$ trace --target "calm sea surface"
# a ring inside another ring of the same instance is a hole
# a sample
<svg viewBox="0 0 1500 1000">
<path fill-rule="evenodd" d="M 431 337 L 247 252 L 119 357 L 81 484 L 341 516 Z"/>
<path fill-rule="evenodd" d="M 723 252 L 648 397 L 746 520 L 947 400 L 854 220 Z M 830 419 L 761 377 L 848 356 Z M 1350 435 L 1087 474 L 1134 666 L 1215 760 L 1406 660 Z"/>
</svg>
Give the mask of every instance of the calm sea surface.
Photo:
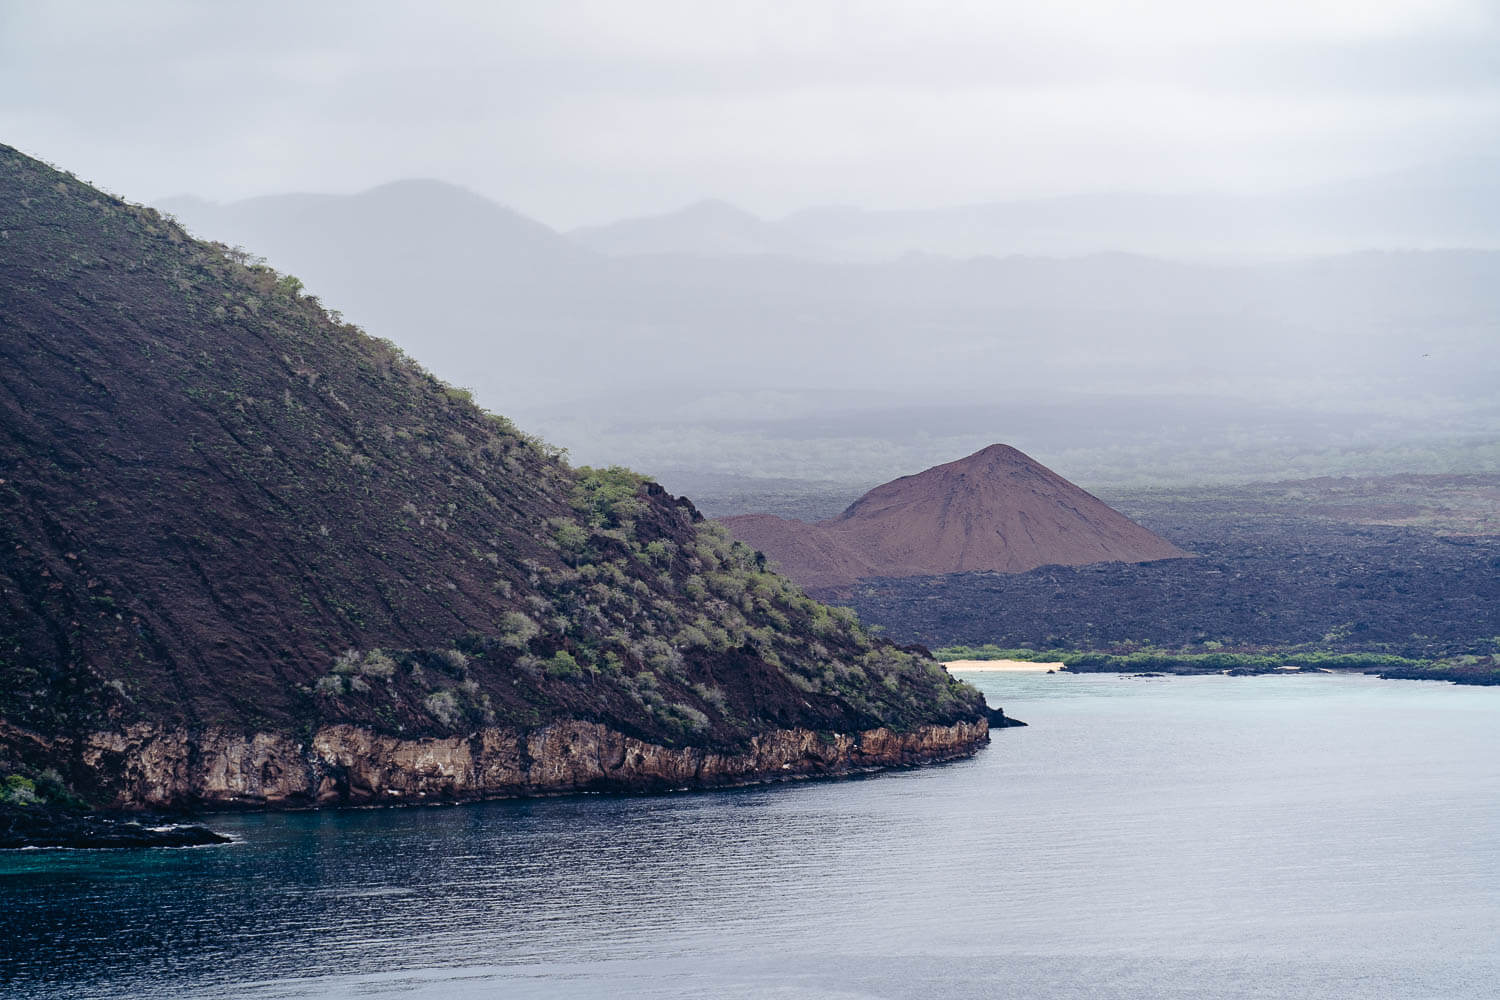
<svg viewBox="0 0 1500 1000">
<path fill-rule="evenodd" d="M 37 851 L 0 855 L 0 994 L 8 998 L 276 997 L 569 998 L 1253 997 L 1388 998 L 1500 997 L 1500 691 L 1354 677 L 1172 678 L 979 674 L 973 680 L 1031 728 L 998 732 L 991 747 L 967 762 L 846 781 L 631 799 L 592 798 L 409 809 L 219 817 L 214 825 L 241 838 L 233 846 L 129 853 Z"/>
</svg>

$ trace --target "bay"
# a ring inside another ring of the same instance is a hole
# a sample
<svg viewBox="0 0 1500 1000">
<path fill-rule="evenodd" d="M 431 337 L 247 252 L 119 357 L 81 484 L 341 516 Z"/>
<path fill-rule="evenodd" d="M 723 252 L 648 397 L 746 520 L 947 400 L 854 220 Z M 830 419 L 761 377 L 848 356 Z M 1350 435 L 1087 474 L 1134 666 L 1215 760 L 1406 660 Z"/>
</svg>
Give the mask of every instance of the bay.
<svg viewBox="0 0 1500 1000">
<path fill-rule="evenodd" d="M 439 807 L 213 817 L 238 842 L 224 847 L 142 852 L 30 851 L 0 856 L 0 993 L 13 998 L 234 997 L 585 997 L 878 998 L 954 996 L 1258 998 L 1493 997 L 1500 964 L 1500 690 L 1346 676 L 1129 678 L 1112 675 L 974 674 L 970 678 L 1029 728 L 1003 731 L 973 760 L 852 780 L 649 797 L 593 797 Z"/>
</svg>

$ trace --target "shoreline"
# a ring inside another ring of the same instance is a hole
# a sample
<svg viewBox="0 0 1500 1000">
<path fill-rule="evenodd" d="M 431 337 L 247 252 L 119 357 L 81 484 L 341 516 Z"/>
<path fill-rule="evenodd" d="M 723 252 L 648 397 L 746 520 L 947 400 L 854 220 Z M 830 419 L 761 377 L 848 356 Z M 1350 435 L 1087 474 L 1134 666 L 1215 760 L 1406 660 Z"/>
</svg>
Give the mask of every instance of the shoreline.
<svg viewBox="0 0 1500 1000">
<path fill-rule="evenodd" d="M 950 671 L 981 672 L 1059 672 L 1068 669 L 1063 662 L 1042 662 L 1000 659 L 1002 660 L 961 660 L 945 661 L 942 665 Z"/>
<path fill-rule="evenodd" d="M 147 723 L 86 736 L 82 758 L 114 810 L 254 810 L 502 798 L 548 797 L 559 794 L 608 792 L 633 793 L 736 786 L 805 777 L 829 777 L 875 769 L 931 763 L 970 755 L 989 742 L 990 713 L 950 724 L 927 722 L 899 732 L 883 726 L 861 731 L 826 733 L 803 728 L 765 730 L 735 749 L 651 744 L 599 723 L 567 718 L 536 728 L 492 727 L 450 736 L 397 736 L 349 723 L 329 724 L 307 739 L 282 729 L 247 734 L 231 727 L 189 728 Z"/>
<path fill-rule="evenodd" d="M 91 809 L 27 808 L 0 805 L 0 850 L 179 847 L 226 843 L 233 840 L 198 824 L 206 814 L 444 805 L 477 801 L 593 795 L 639 795 L 713 790 L 800 781 L 833 780 L 969 758 L 990 742 L 990 729 L 1026 725 L 993 708 L 977 719 L 924 724 L 903 732 L 881 727 L 849 734 L 778 728 L 752 737 L 743 752 L 725 752 L 697 746 L 670 747 L 645 743 L 597 723 L 566 719 L 535 730 L 485 729 L 465 736 L 400 739 L 342 723 L 320 730 L 308 746 L 286 733 L 245 734 L 213 727 L 193 732 L 139 724 L 125 733 L 93 733 L 91 765 L 113 779 L 113 801 Z"/>
</svg>

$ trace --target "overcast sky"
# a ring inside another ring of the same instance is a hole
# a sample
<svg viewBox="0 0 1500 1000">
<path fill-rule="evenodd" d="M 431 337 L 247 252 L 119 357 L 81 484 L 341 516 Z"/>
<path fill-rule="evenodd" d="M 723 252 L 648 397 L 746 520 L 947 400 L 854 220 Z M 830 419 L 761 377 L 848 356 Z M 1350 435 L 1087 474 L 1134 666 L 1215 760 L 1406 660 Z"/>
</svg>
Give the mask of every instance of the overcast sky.
<svg viewBox="0 0 1500 1000">
<path fill-rule="evenodd" d="M 668 209 L 717 196 L 771 217 L 819 203 L 917 207 L 1089 191 L 1259 191 L 1500 152 L 1500 4 L 1493 0 L 1171 0 L 932 3 L 827 2 L 749 3 L 541 0 L 534 3 L 33 2 L 0 0 L 0 139 L 136 201 L 192 192 L 216 200 L 292 191 L 354 192 L 391 179 L 426 175 L 461 183 L 559 228 Z"/>
</svg>

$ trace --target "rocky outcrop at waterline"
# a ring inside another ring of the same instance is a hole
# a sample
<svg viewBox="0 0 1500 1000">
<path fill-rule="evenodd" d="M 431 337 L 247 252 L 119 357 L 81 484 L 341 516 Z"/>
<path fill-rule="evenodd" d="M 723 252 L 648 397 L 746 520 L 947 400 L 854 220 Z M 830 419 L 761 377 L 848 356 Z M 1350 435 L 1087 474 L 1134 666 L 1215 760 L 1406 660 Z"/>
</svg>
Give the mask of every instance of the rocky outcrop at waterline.
<svg viewBox="0 0 1500 1000">
<path fill-rule="evenodd" d="M 276 808 L 379 803 L 448 801 L 593 792 L 643 792 L 716 787 L 825 776 L 966 757 L 989 741 L 987 721 L 978 720 L 947 725 L 924 725 L 903 733 L 882 727 L 848 734 L 786 728 L 755 736 L 741 753 L 696 747 L 666 747 L 637 739 L 596 723 L 567 721 L 529 731 L 493 727 L 449 738 L 400 739 L 353 725 L 325 726 L 304 743 L 282 733 L 241 734 L 219 729 L 192 731 L 140 723 L 123 732 L 92 733 L 77 750 L 91 772 L 113 776 L 105 788 L 115 808 Z"/>
<path fill-rule="evenodd" d="M 171 817 L 134 814 L 83 812 L 79 810 L 44 806 L 20 807 L 0 804 L 0 849 L 49 848 L 85 849 L 120 849 L 170 847 L 194 847 L 230 843 L 231 839 L 198 824 L 180 822 Z"/>
<path fill-rule="evenodd" d="M 1002 707 L 987 707 L 987 718 L 989 727 L 995 729 L 1023 727 L 1029 725 L 1023 721 L 1007 716 Z"/>
</svg>

